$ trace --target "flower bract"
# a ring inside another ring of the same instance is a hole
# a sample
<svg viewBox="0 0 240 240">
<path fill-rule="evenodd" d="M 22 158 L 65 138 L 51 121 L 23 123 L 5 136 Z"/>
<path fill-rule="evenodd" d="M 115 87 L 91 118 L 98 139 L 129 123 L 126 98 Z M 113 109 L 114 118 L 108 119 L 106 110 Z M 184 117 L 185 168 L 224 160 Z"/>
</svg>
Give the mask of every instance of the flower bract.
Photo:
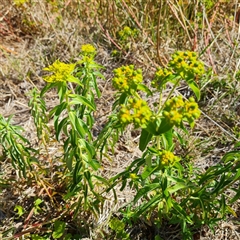
<svg viewBox="0 0 240 240">
<path fill-rule="evenodd" d="M 58 60 L 56 60 L 53 64 L 43 69 L 44 70 L 52 73 L 51 74 L 51 75 L 43 77 L 46 82 L 52 82 L 50 83 L 59 82 L 64 82 L 69 81 L 67 80 L 73 77 L 72 75 L 71 75 L 74 70 L 75 66 L 75 64 L 67 64 L 62 62 Z"/>
</svg>

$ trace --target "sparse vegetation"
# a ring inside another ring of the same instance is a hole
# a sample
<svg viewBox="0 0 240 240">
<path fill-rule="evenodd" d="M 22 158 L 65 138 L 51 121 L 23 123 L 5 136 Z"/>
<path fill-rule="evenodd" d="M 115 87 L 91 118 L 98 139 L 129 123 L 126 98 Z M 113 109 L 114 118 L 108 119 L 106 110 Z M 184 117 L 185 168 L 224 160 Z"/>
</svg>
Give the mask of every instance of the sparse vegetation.
<svg viewBox="0 0 240 240">
<path fill-rule="evenodd" d="M 137 1 L 71 0 L 42 0 L 1 1 L 0 35 L 3 41 L 0 45 L 1 76 L 0 85 L 0 161 L 0 239 L 7 239 L 203 239 L 240 239 L 240 197 L 239 185 L 240 175 L 240 111 L 239 60 L 240 56 L 238 10 L 238 2 L 213 0 L 185 1 L 165 1 L 145 0 Z"/>
</svg>

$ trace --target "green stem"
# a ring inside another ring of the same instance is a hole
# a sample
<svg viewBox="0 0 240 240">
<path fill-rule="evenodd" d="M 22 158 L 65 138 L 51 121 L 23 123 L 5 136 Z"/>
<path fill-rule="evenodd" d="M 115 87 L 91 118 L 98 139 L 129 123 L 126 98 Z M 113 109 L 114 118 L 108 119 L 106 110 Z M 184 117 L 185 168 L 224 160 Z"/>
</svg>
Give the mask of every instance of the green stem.
<svg viewBox="0 0 240 240">
<path fill-rule="evenodd" d="M 172 94 L 178 85 L 180 81 L 180 80 L 183 78 L 179 77 L 171 90 L 167 97 L 162 106 L 159 106 L 159 110 L 157 114 L 158 116 L 160 114 L 163 109 L 163 108 L 165 105 L 165 104 L 169 99 L 172 95 Z M 161 98 L 161 95 L 160 96 Z"/>
<path fill-rule="evenodd" d="M 161 147 L 160 141 L 161 142 L 160 136 L 156 136 L 157 148 L 159 151 Z"/>
<path fill-rule="evenodd" d="M 159 101 L 157 115 L 161 114 L 160 113 L 162 108 L 162 92 L 161 90 L 159 97 Z"/>
<path fill-rule="evenodd" d="M 68 92 L 66 92 L 65 96 L 65 100 L 67 104 L 67 112 L 69 113 L 71 110 L 69 103 L 69 101 Z"/>
<path fill-rule="evenodd" d="M 81 95 L 85 97 L 86 97 L 89 91 L 89 87 L 90 89 L 89 85 L 90 77 L 91 73 L 89 73 L 88 64 L 86 66 L 84 79 L 86 80 L 83 83 L 84 87 Z M 80 116 L 77 116 L 81 119 L 83 119 L 84 115 L 84 114 L 86 107 L 87 106 L 83 105 L 80 107 L 80 111 L 78 111 L 78 115 Z"/>
</svg>

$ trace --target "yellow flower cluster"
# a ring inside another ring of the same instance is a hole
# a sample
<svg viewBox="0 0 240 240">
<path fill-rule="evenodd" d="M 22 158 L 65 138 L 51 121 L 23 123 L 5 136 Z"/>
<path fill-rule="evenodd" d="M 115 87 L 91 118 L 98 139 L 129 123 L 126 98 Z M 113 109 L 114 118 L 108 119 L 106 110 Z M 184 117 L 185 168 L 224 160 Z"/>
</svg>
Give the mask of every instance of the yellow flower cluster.
<svg viewBox="0 0 240 240">
<path fill-rule="evenodd" d="M 93 54 L 93 57 L 96 53 L 96 51 L 95 47 L 90 44 L 84 44 L 86 45 L 82 45 L 81 48 L 81 54 L 83 55 L 85 55 L 90 56 L 88 55 L 92 56 Z"/>
<path fill-rule="evenodd" d="M 193 97 L 190 97 L 188 102 L 187 100 L 185 103 L 184 110 L 184 116 L 187 120 L 187 121 L 191 123 L 192 122 L 196 119 L 199 118 L 201 113 L 198 107 L 198 105 L 195 101 Z"/>
<path fill-rule="evenodd" d="M 146 127 L 148 122 L 150 121 L 152 114 L 152 113 L 149 107 L 145 101 L 141 99 L 131 98 L 128 101 L 127 105 L 122 105 L 122 106 L 119 112 L 118 117 L 120 121 L 123 125 L 128 125 L 126 124 L 134 123 L 134 125 L 137 129 L 139 127 L 144 128 Z"/>
<path fill-rule="evenodd" d="M 204 67 L 203 63 L 199 60 L 198 61 L 198 56 L 196 52 L 188 51 L 184 52 L 180 51 L 178 51 L 172 55 L 172 60 L 167 64 L 169 65 L 165 68 L 158 68 L 155 74 L 155 76 L 152 82 L 152 87 L 159 89 L 161 89 L 162 88 L 164 84 L 166 84 L 168 80 L 177 76 L 177 75 L 182 77 L 183 78 L 188 79 L 192 79 L 196 76 L 200 76 L 205 73 L 204 72 Z"/>
<path fill-rule="evenodd" d="M 78 63 L 80 64 L 89 63 L 89 64 L 93 63 L 94 58 L 96 54 L 96 51 L 95 47 L 90 44 L 84 44 L 86 45 L 82 45 L 81 49 L 82 61 L 81 59 Z"/>
<path fill-rule="evenodd" d="M 20 6 L 24 5 L 23 4 L 28 2 L 28 0 L 14 0 L 14 4 L 19 7 Z"/>
<path fill-rule="evenodd" d="M 161 88 L 163 84 L 164 84 L 166 79 L 173 74 L 169 69 L 165 68 L 158 68 L 155 74 L 154 78 L 151 83 L 152 87 L 157 88 Z"/>
<path fill-rule="evenodd" d="M 180 161 L 180 158 L 176 156 L 171 152 L 166 150 L 162 150 L 159 154 L 160 156 L 161 164 L 164 166 L 171 166 L 175 164 L 176 162 Z"/>
<path fill-rule="evenodd" d="M 71 75 L 74 70 L 75 66 L 75 64 L 68 64 L 61 62 L 58 60 L 56 60 L 53 64 L 43 69 L 43 70 L 53 73 L 49 76 L 45 76 L 44 79 L 47 82 L 52 82 L 50 83 L 57 82 L 64 82 L 68 81 L 69 78 L 72 78 L 72 75 Z"/>
<path fill-rule="evenodd" d="M 141 69 L 134 70 L 134 65 L 130 65 L 126 66 L 123 66 L 119 68 L 114 70 L 113 86 L 118 90 L 122 92 L 126 92 L 130 90 L 130 89 L 134 89 L 136 90 L 137 85 L 142 82 L 143 78 Z"/>
<path fill-rule="evenodd" d="M 168 120 L 169 124 L 178 126 L 185 120 L 189 122 L 190 124 L 193 123 L 195 119 L 199 118 L 201 113 L 198 107 L 198 105 L 195 101 L 193 97 L 190 97 L 189 101 L 183 101 L 182 97 L 178 96 L 168 100 L 166 103 L 163 113 L 163 116 Z"/>
<path fill-rule="evenodd" d="M 118 36 L 121 41 L 127 41 L 129 37 L 135 37 L 137 35 L 137 31 L 136 29 L 132 30 L 130 27 L 126 26 L 124 26 L 124 28 L 117 33 Z"/>
<path fill-rule="evenodd" d="M 172 59 L 169 63 L 168 65 L 173 71 L 181 76 L 186 78 L 190 77 L 191 78 L 195 76 L 195 75 L 200 76 L 203 74 L 204 74 L 204 66 L 202 62 L 198 60 L 198 56 L 196 52 L 189 51 L 181 52 L 183 51 L 178 51 L 172 55 Z"/>
</svg>

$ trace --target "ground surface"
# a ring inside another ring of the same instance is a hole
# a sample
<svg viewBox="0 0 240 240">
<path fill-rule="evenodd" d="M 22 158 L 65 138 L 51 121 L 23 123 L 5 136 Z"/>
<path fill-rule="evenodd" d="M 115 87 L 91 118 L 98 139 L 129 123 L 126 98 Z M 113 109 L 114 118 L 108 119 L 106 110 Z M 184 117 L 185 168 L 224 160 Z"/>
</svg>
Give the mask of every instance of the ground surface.
<svg viewBox="0 0 240 240">
<path fill-rule="evenodd" d="M 45 84 L 42 78 L 42 68 L 54 59 L 59 58 L 63 60 L 76 59 L 78 55 L 77 51 L 83 43 L 94 43 L 98 50 L 96 61 L 106 67 L 104 74 L 106 79 L 99 82 L 103 97 L 98 102 L 100 111 L 96 113 L 97 124 L 96 129 L 101 128 L 106 121 L 106 117 L 111 110 L 114 94 L 111 84 L 112 70 L 120 65 L 131 63 L 136 64 L 143 69 L 146 82 L 150 81 L 154 68 L 151 61 L 142 60 L 141 51 L 125 54 L 119 59 L 113 58 L 110 49 L 97 41 L 89 33 L 94 29 L 87 29 L 87 35 L 82 34 L 72 27 L 74 23 L 69 21 L 65 23 L 64 32 L 60 29 L 51 29 L 42 33 L 36 28 L 31 29 L 21 28 L 17 20 L 19 12 L 14 12 L 8 5 L 1 9 L 2 18 L 0 24 L 0 114 L 6 118 L 13 114 L 13 123 L 21 126 L 26 130 L 25 135 L 31 141 L 33 145 L 37 143 L 33 121 L 30 115 L 28 104 L 28 92 L 36 85 L 40 90 Z M 230 81 L 226 84 L 221 85 L 221 81 L 230 77 L 221 73 L 221 67 L 216 64 L 220 70 L 221 77 L 208 88 L 203 88 L 206 92 L 205 97 L 201 103 L 203 114 L 196 127 L 191 138 L 187 144 L 187 149 L 179 149 L 180 153 L 189 151 L 197 166 L 203 169 L 218 162 L 225 153 L 233 149 L 235 143 L 239 141 L 240 121 L 239 101 L 240 89 L 240 83 L 236 81 Z M 30 197 L 38 195 L 40 189 L 30 188 L 23 184 L 14 182 L 16 188 L 4 189 L 1 193 L 0 198 L 0 232 L 15 228 L 14 232 L 21 232 L 23 224 L 21 221 L 13 221 L 14 212 L 13 210 L 16 203 L 22 203 L 27 207 L 31 201 Z M 130 162 L 142 153 L 136 148 L 138 141 L 138 134 L 129 132 L 122 137 L 116 148 L 116 152 L 114 156 L 114 163 L 106 162 L 104 166 L 106 172 L 106 176 L 110 176 L 124 169 Z M 206 226 L 194 235 L 194 239 L 225 239 L 234 240 L 240 239 L 240 204 L 238 200 L 233 207 L 237 216 L 231 216 L 219 224 L 214 234 Z M 128 231 L 132 232 L 133 239 L 152 239 L 151 234 L 155 229 L 141 222 Z M 108 214 L 131 199 L 132 193 L 127 190 L 118 194 L 120 201 L 117 207 L 110 201 L 106 203 L 106 211 L 101 217 L 100 224 L 107 218 Z M 163 230 L 159 230 L 163 239 L 181 239 L 177 228 L 166 225 Z M 12 171 L 9 161 L 1 158 L 1 174 L 10 175 L 13 179 L 17 178 L 16 173 Z M 216 57 L 215 61 L 223 66 L 226 58 L 225 54 L 230 58 L 229 53 L 222 52 L 222 59 Z M 54 106 L 55 94 L 48 96 L 48 107 Z M 184 86 L 177 90 L 184 95 L 188 94 Z M 51 152 L 57 151 L 53 143 Z M 237 37 L 239 41 L 239 32 L 235 32 Z M 220 86 L 214 88 L 214 83 Z M 13 12 L 9 15 L 6 11 Z M 239 45 L 237 50 L 240 55 Z M 43 24 L 43 28 L 48 27 Z"/>
</svg>

